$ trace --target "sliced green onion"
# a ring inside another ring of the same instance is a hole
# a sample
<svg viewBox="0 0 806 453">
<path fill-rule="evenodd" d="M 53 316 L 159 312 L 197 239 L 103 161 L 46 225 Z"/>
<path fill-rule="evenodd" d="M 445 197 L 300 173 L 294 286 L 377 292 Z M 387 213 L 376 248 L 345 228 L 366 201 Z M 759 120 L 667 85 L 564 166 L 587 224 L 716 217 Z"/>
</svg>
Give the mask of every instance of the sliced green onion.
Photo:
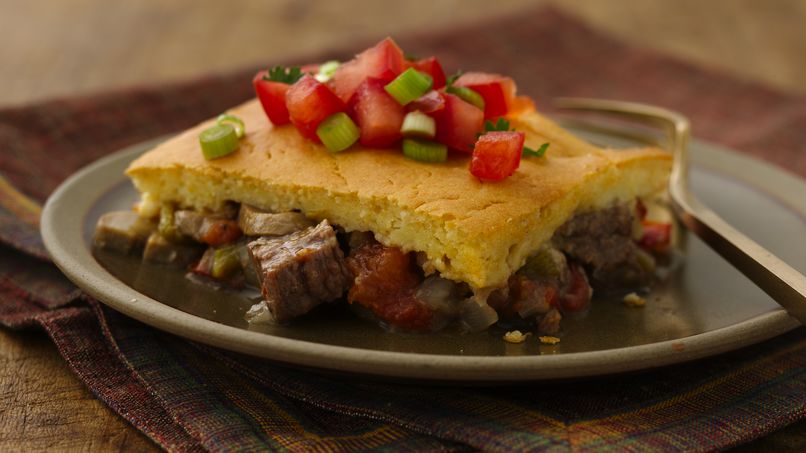
<svg viewBox="0 0 806 453">
<path fill-rule="evenodd" d="M 403 106 L 417 99 L 431 89 L 433 81 L 431 76 L 418 71 L 413 68 L 409 68 L 394 79 L 385 86 L 385 90 Z"/>
<path fill-rule="evenodd" d="M 238 138 L 234 127 L 229 124 L 217 124 L 201 132 L 199 136 L 200 145 L 205 159 L 210 160 L 222 157 L 230 154 L 238 148 Z"/>
<path fill-rule="evenodd" d="M 333 76 L 340 65 L 340 61 L 332 60 L 324 63 L 319 67 L 318 73 L 314 76 L 319 82 L 324 83 L 330 80 Z"/>
<path fill-rule="evenodd" d="M 426 162 L 444 162 L 447 158 L 447 146 L 443 144 L 427 140 L 409 139 L 404 139 L 402 144 L 404 156 L 414 160 Z"/>
<path fill-rule="evenodd" d="M 325 146 L 332 152 L 338 152 L 347 149 L 357 141 L 360 136 L 360 131 L 347 114 L 340 112 L 330 116 L 320 123 L 316 131 L 317 135 Z"/>
<path fill-rule="evenodd" d="M 461 99 L 477 107 L 483 111 L 485 107 L 485 103 L 483 97 L 477 92 L 467 87 L 459 87 L 451 85 L 446 88 L 446 92 L 453 94 L 457 96 Z"/>
<path fill-rule="evenodd" d="M 237 137 L 240 138 L 244 136 L 245 132 L 245 123 L 241 119 L 234 115 L 230 114 L 220 114 L 217 118 L 217 124 L 228 124 L 232 125 L 235 130 Z"/>
<path fill-rule="evenodd" d="M 419 111 L 414 111 L 407 114 L 404 118 L 401 128 L 401 134 L 408 137 L 408 136 L 425 138 L 434 138 L 436 130 L 435 120 L 431 117 Z"/>
</svg>

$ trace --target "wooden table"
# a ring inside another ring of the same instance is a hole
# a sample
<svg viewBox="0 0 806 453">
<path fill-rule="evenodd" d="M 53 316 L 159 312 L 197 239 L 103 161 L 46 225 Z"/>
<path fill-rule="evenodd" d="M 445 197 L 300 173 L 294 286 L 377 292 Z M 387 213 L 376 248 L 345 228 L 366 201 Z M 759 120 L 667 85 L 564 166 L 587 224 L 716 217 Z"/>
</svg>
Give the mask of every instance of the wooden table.
<svg viewBox="0 0 806 453">
<path fill-rule="evenodd" d="M 754 79 L 791 92 L 806 93 L 806 0 L 725 0 L 704 2 L 697 0 L 610 0 L 538 1 L 516 0 L 408 0 L 404 11 L 388 7 L 389 3 L 369 0 L 245 1 L 176 1 L 146 0 L 113 3 L 102 0 L 38 0 L 0 0 L 3 13 L 0 17 L 2 69 L 0 73 L 0 107 L 140 83 L 151 84 L 264 63 L 298 53 L 345 46 L 371 39 L 513 13 L 548 2 L 622 39 L 702 63 L 740 77 Z M 103 450 L 142 451 L 157 450 L 151 442 L 96 399 L 71 372 L 43 332 L 0 332 L 0 450 Z M 806 450 L 806 423 L 801 422 L 742 449 Z M 269 39 L 278 44 L 271 48 L 259 45 Z"/>
</svg>

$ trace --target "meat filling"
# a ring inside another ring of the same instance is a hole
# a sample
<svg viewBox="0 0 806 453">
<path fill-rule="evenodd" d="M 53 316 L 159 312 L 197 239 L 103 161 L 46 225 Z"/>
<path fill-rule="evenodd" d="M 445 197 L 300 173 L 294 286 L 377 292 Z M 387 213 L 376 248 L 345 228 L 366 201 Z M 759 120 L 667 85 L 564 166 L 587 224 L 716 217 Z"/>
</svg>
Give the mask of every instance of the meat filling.
<svg viewBox="0 0 806 453">
<path fill-rule="evenodd" d="M 260 237 L 247 245 L 251 257 L 256 267 L 262 294 L 274 319 L 280 322 L 287 321 L 304 314 L 322 303 L 337 300 L 342 296 L 349 286 L 352 276 L 345 263 L 343 253 L 339 247 L 335 232 L 325 219 L 319 225 L 276 238 Z"/>
<path fill-rule="evenodd" d="M 348 303 L 371 316 L 388 329 L 411 331 L 435 331 L 454 321 L 466 331 L 483 330 L 495 323 L 532 327 L 544 334 L 558 333 L 563 314 L 587 310 L 592 295 L 591 283 L 598 288 L 631 288 L 648 283 L 654 276 L 654 258 L 638 246 L 645 238 L 634 238 L 635 212 L 641 217 L 641 203 L 636 211 L 624 204 L 576 215 L 558 229 L 551 241 L 527 261 L 503 288 L 472 291 L 468 285 L 444 279 L 437 274 L 425 276 L 416 254 L 379 244 L 369 232 L 338 233 L 325 219 L 316 226 L 299 212 L 270 213 L 247 205 L 238 206 L 230 203 L 220 212 L 198 212 L 163 206 L 159 221 L 159 233 L 152 233 L 144 260 L 187 264 L 189 257 L 200 254 L 198 242 L 209 245 L 206 253 L 190 268 L 192 273 L 232 286 L 259 285 L 264 299 L 261 310 L 270 312 L 273 321 L 286 322 L 305 314 L 322 304 L 346 297 Z M 116 218 L 125 218 L 126 234 L 118 234 L 108 214 L 99 221 L 96 246 L 121 243 L 126 252 L 155 226 L 134 235 L 135 216 L 130 213 L 118 213 Z"/>
<path fill-rule="evenodd" d="M 582 213 L 573 217 L 556 231 L 552 241 L 557 247 L 569 257 L 585 266 L 588 270 L 595 288 L 620 288 L 640 286 L 648 283 L 653 276 L 654 262 L 648 254 L 639 248 L 632 236 L 634 220 L 633 211 L 624 203 L 605 209 Z"/>
</svg>

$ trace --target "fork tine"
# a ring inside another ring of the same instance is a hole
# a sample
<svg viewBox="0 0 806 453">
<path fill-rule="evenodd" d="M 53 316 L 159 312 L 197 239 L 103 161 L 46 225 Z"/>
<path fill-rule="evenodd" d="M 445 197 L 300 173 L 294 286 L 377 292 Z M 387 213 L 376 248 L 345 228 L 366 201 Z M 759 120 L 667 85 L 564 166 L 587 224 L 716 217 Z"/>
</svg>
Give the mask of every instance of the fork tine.
<svg viewBox="0 0 806 453">
<path fill-rule="evenodd" d="M 664 129 L 669 136 L 674 159 L 671 179 L 672 183 L 687 189 L 688 183 L 688 159 L 687 146 L 690 133 L 690 123 L 684 115 L 668 109 L 640 103 L 602 99 L 561 97 L 554 99 L 553 104 L 559 109 L 614 115 L 637 121 L 644 124 L 658 126 Z"/>
</svg>

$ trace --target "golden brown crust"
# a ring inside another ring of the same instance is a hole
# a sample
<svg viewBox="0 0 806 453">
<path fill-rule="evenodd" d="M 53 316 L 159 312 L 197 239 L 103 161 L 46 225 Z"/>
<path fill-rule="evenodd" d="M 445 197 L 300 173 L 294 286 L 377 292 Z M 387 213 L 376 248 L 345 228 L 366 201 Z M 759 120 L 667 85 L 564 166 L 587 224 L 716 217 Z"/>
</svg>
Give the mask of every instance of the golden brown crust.
<svg viewBox="0 0 806 453">
<path fill-rule="evenodd" d="M 247 132 L 238 151 L 227 157 L 207 162 L 199 151 L 198 133 L 212 123 L 206 122 L 183 133 L 138 158 L 126 171 L 139 190 L 159 200 L 176 202 L 191 207 L 214 207 L 229 199 L 275 210 L 299 209 L 313 219 L 326 219 L 349 230 L 373 231 L 382 243 L 427 253 L 431 265 L 448 278 L 465 281 L 478 288 L 501 285 L 574 211 L 605 206 L 613 202 L 652 194 L 664 188 L 670 165 L 669 154 L 652 148 L 623 151 L 603 150 L 580 140 L 538 113 L 512 119 L 514 127 L 527 133 L 527 144 L 535 147 L 546 141 L 552 143 L 545 158 L 525 158 L 516 174 L 502 182 L 482 183 L 469 173 L 467 155 L 451 156 L 446 164 L 427 164 L 406 159 L 399 150 L 354 149 L 334 154 L 300 136 L 292 126 L 272 127 L 257 101 L 250 101 L 230 111 L 245 120 Z"/>
</svg>

